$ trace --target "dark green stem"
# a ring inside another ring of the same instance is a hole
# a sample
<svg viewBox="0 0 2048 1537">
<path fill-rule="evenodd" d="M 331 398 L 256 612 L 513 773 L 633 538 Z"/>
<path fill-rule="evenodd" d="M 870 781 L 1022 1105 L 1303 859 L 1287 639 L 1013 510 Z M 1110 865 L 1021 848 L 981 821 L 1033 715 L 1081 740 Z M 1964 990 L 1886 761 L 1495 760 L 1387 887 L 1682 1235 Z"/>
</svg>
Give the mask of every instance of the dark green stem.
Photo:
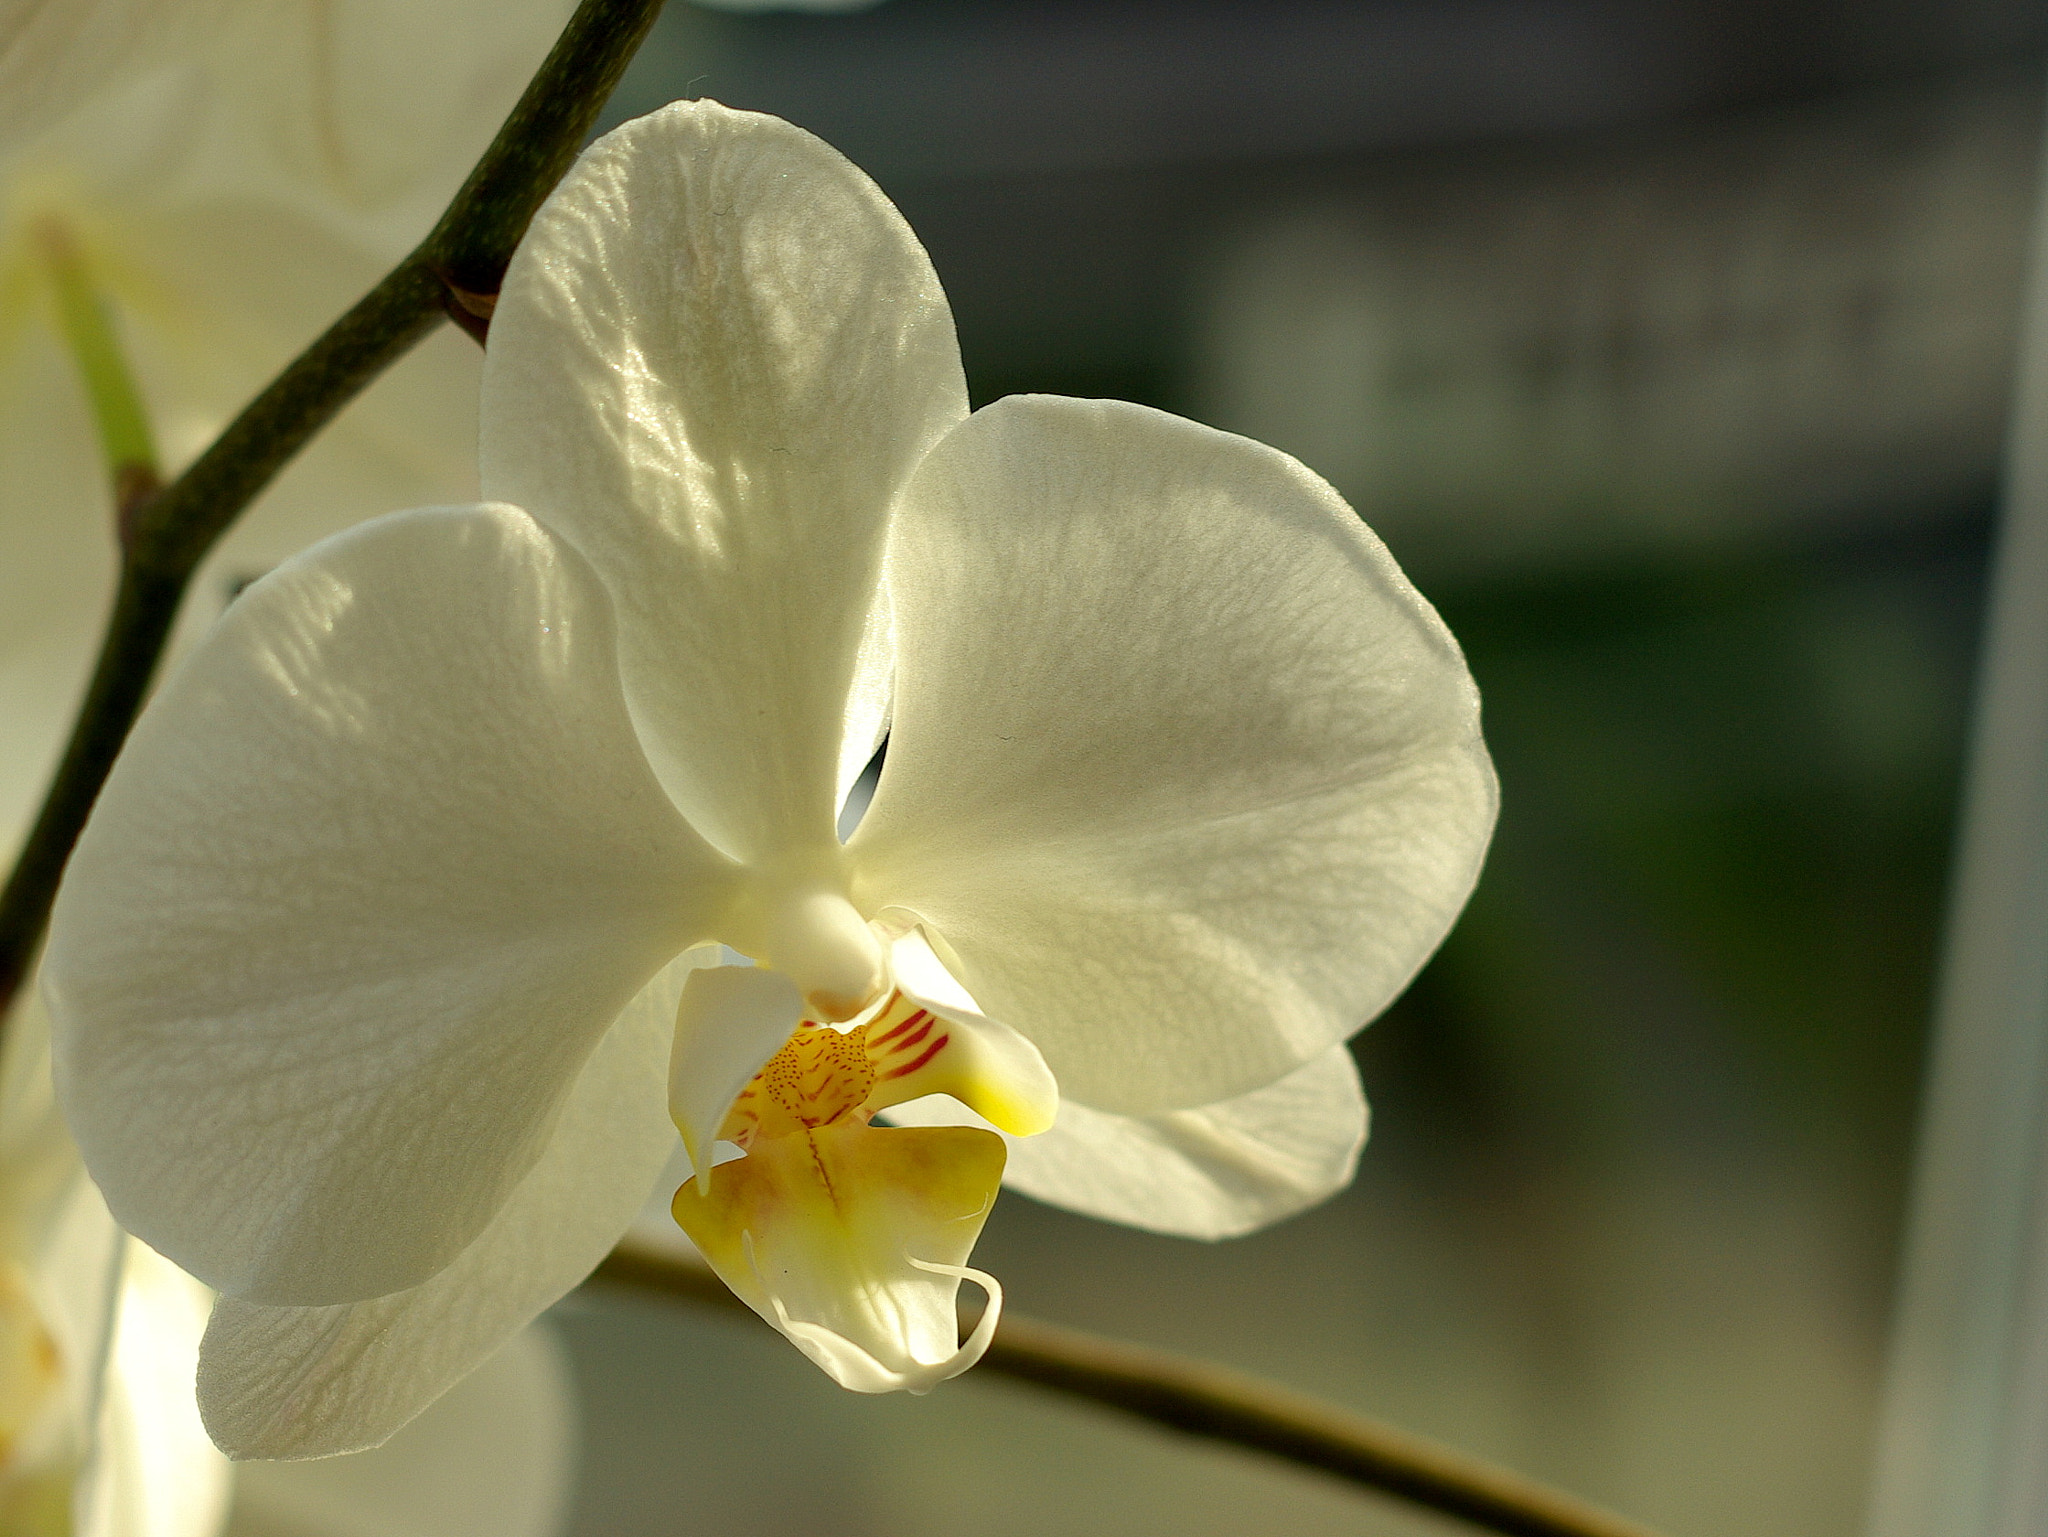
<svg viewBox="0 0 2048 1537">
<path fill-rule="evenodd" d="M 1509 1537 L 1658 1537 L 1652 1530 L 1503 1468 L 1335 1405 L 1214 1363 L 1006 1313 L 977 1372 L 1005 1375 L 1096 1403 L 1181 1432 L 1272 1455 Z M 709 1269 L 635 1244 L 622 1244 L 601 1264 L 592 1279 L 754 1315 Z"/>
<path fill-rule="evenodd" d="M 289 460 L 366 385 L 450 314 L 480 337 L 509 259 L 534 212 L 575 157 L 616 82 L 660 11 L 662 0 L 584 0 L 488 150 L 427 239 L 259 394 L 195 463 L 172 483 L 122 509 L 123 561 L 118 591 L 91 683 L 50 790 L 0 898 L 0 1018 L 27 976 L 71 849 L 146 695 L 186 588 L 200 561 Z"/>
</svg>

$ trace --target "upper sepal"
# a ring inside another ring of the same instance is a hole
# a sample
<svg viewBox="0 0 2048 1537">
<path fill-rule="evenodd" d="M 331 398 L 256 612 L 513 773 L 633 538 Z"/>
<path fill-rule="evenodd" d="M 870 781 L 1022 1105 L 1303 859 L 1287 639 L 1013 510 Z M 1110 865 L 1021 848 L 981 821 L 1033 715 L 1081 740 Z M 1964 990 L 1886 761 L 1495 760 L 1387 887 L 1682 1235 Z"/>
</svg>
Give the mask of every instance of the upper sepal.
<svg viewBox="0 0 2048 1537">
<path fill-rule="evenodd" d="M 967 414 L 965 386 L 950 311 L 927 256 L 898 212 L 868 178 L 822 141 L 781 120 L 688 100 L 627 123 L 590 147 L 536 215 L 506 273 L 485 360 L 480 458 L 485 495 L 515 502 L 576 547 L 601 575 L 618 612 L 626 694 L 658 775 L 694 826 L 731 855 L 754 862 L 799 848 L 833 855 L 843 782 L 871 755 L 888 705 L 889 615 L 879 579 L 890 508 L 926 451 Z"/>
</svg>

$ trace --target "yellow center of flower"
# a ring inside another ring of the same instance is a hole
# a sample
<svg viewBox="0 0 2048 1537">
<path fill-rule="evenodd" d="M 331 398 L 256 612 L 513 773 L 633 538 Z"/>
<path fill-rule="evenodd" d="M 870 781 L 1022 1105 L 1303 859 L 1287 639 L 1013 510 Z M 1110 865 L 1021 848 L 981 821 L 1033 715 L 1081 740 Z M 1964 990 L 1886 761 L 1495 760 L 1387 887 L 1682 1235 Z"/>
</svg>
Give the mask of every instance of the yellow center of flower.
<svg viewBox="0 0 2048 1537">
<path fill-rule="evenodd" d="M 999 1186 L 1006 1153 L 1000 1138 L 976 1127 L 873 1127 L 870 1117 L 890 1105 L 944 1091 L 972 1102 L 986 1073 L 962 1032 L 896 991 L 879 1010 L 848 1030 L 807 1018 L 739 1094 L 718 1132 L 746 1155 L 718 1168 L 715 1179 L 687 1181 L 673 1198 L 673 1215 L 730 1287 L 840 1382 L 859 1391 L 921 1390 L 969 1365 L 985 1346 L 994 1317 L 964 1346 L 957 1339 L 953 1299 L 959 1278 L 970 1275 L 996 1296 L 994 1281 L 963 1268 Z"/>
<path fill-rule="evenodd" d="M 745 1150 L 759 1139 L 818 1129 L 854 1115 L 863 1125 L 880 1109 L 932 1093 L 947 1092 L 972 1102 L 997 1098 L 998 1086 L 973 1084 L 971 1069 L 948 1054 L 954 1035 L 946 1023 L 898 992 L 872 1019 L 845 1031 L 806 1019 L 738 1096 L 717 1136 Z M 1008 1118 L 997 1112 L 999 1125 Z"/>
<path fill-rule="evenodd" d="M 875 1073 L 867 1055 L 864 1028 L 843 1032 L 808 1021 L 797 1030 L 740 1095 L 721 1130 L 721 1137 L 745 1149 L 759 1136 L 778 1136 L 825 1126 L 859 1110 L 874 1085 Z"/>
</svg>

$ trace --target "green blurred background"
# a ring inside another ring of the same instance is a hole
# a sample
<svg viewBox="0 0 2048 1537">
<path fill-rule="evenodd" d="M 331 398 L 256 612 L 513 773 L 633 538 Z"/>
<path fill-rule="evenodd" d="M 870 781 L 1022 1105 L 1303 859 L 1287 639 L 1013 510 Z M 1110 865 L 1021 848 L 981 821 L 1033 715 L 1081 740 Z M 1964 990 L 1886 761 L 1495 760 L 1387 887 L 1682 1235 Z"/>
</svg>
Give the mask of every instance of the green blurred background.
<svg viewBox="0 0 2048 1537">
<path fill-rule="evenodd" d="M 689 94 L 775 111 L 829 138 L 878 179 L 924 238 L 953 299 L 977 402 L 1016 390 L 1133 397 L 1276 442 L 1332 478 L 1379 531 L 1464 642 L 1483 693 L 1505 804 L 1491 863 L 1464 919 L 1408 996 L 1355 1042 L 1376 1118 L 1357 1186 L 1323 1208 L 1254 1238 L 1212 1247 L 1111 1228 L 1005 1196 L 978 1254 L 1022 1311 L 1218 1356 L 1501 1459 L 1690 1537 L 1845 1537 L 1859 1526 L 1968 700 L 2034 174 L 2048 14 L 2004 0 L 1736 2 L 901 0 L 842 14 L 712 11 L 674 0 L 614 105 L 613 120 Z M 579 1537 L 671 1534 L 1405 1533 L 1446 1529 L 1303 1474 L 1163 1436 L 986 1376 L 917 1399 L 863 1400 L 838 1392 L 781 1341 L 744 1323 L 588 1290 L 557 1310 L 587 1397 Z"/>
</svg>

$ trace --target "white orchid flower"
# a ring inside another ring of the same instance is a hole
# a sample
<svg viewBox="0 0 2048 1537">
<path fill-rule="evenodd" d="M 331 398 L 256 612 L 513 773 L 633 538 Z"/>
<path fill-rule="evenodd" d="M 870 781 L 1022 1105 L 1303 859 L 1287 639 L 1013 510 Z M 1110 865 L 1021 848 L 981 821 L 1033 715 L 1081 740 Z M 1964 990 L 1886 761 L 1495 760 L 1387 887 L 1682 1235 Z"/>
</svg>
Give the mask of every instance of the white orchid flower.
<svg viewBox="0 0 2048 1537">
<path fill-rule="evenodd" d="M 923 1389 L 970 1363 L 994 1318 L 960 1344 L 952 1306 L 965 1261 L 1004 1170 L 1004 1140 L 978 1124 L 874 1126 L 874 1113 L 984 1120 L 1016 1139 L 1020 1182 L 1040 1198 L 1175 1232 L 1239 1232 L 1329 1193 L 1349 1174 L 1365 1112 L 1343 1040 L 1403 987 L 1451 923 L 1475 877 L 1496 804 L 1471 682 L 1449 632 L 1327 484 L 1276 450 L 1127 403 L 1022 397 L 968 413 L 951 318 L 925 254 L 881 192 L 827 146 L 783 122 L 680 102 L 599 140 L 541 211 L 509 271 L 485 361 L 481 504 L 396 513 L 321 544 L 252 587 L 152 702 L 106 788 L 60 892 L 47 968 L 67 1111 L 121 1222 L 226 1293 L 208 1329 L 199 1393 L 216 1440 L 244 1455 L 332 1450 L 376 1440 L 589 1270 L 628 1225 L 681 1133 L 696 1168 L 674 1211 L 735 1290 L 847 1387 Z M 887 757 L 865 818 L 842 845 L 836 815 L 886 727 Z"/>
<path fill-rule="evenodd" d="M 535 1330 L 518 1335 L 467 1382 L 376 1452 L 317 1463 L 263 1464 L 237 1474 L 206 1436 L 194 1397 L 194 1371 L 212 1297 L 206 1287 L 116 1228 L 68 1137 L 51 1093 L 47 1018 L 32 994 L 13 1011 L 0 1061 L 0 1531 L 11 1537 L 216 1537 L 227 1520 L 232 1492 L 239 1537 L 553 1537 L 563 1526 L 573 1467 L 574 1399 L 559 1345 Z"/>
<path fill-rule="evenodd" d="M 228 0 L 210 26 L 183 25 L 177 46 L 150 49 L 151 69 L 125 72 L 36 135 L 0 137 L 0 629 L 0 859 L 8 859 L 47 781 L 88 672 L 114 579 L 116 552 L 108 457 L 180 470 L 263 385 L 423 235 L 537 66 L 569 8 L 568 0 L 425 5 L 406 0 Z M 346 412 L 256 506 L 199 573 L 180 628 L 181 648 L 213 621 L 234 585 L 373 509 L 474 495 L 476 347 L 452 330 L 430 339 Z M 102 0 L 35 8 L 37 25 L 98 18 L 178 5 L 171 0 Z"/>
</svg>

